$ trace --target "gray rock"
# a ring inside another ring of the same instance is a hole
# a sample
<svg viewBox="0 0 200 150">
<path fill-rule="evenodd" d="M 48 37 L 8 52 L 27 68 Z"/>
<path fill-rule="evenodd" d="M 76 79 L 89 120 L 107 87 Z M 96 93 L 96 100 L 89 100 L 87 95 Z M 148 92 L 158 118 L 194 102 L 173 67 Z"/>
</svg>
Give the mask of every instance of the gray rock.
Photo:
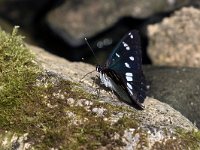
<svg viewBox="0 0 200 150">
<path fill-rule="evenodd" d="M 144 67 L 145 73 L 147 79 L 150 83 L 150 96 L 156 97 L 157 98 L 153 92 L 157 93 L 157 90 L 160 94 L 162 90 L 163 91 L 162 87 L 165 89 L 169 88 L 167 89 L 174 91 L 176 88 L 182 90 L 185 88 L 185 92 L 189 89 L 186 89 L 192 87 L 196 87 L 193 89 L 197 91 L 192 91 L 192 93 L 200 94 L 198 90 L 199 85 L 196 85 L 196 81 L 198 84 L 200 79 L 197 73 L 200 73 L 200 70 L 193 70 L 192 72 L 190 68 L 186 68 L 174 70 L 170 70 L 166 68 L 162 69 L 163 68 L 151 67 Z M 88 72 L 95 71 L 87 76 L 82 80 L 84 88 L 90 92 L 96 94 L 95 88 L 94 86 L 94 82 L 92 78 L 96 77 L 97 73 L 96 75 L 95 67 L 88 64 L 86 64 L 79 62 L 74 62 L 72 63 L 62 58 L 58 58 L 58 57 L 46 52 L 43 50 L 39 48 L 35 47 L 31 47 L 31 48 L 35 53 L 36 51 L 37 59 L 42 63 L 41 65 L 47 70 L 51 72 L 55 72 L 56 74 L 60 74 L 64 79 L 70 80 L 74 82 L 81 81 L 81 79 L 84 75 L 88 73 Z M 117 100 L 113 101 L 112 97 L 113 95 L 116 100 L 116 98 L 113 94 L 112 96 L 107 92 L 103 90 L 102 92 L 101 90 L 101 96 L 103 99 L 103 101 L 111 103 L 118 105 L 125 105 Z M 164 101 L 166 95 L 165 95 L 161 97 L 158 97 L 162 99 L 157 100 L 149 98 L 145 101 L 146 109 L 152 105 L 152 106 L 159 102 L 160 101 Z M 165 111 L 168 112 L 168 110 L 166 111 L 165 104 L 161 103 L 161 104 L 157 104 L 159 105 L 156 109 L 161 109 L 158 111 Z M 176 92 L 170 97 L 172 101 L 175 101 L 175 95 L 179 95 L 180 97 L 180 91 Z M 168 88 L 168 86 L 161 86 L 165 83 L 172 83 L 174 87 L 173 89 L 171 84 Z M 177 85 L 174 84 L 177 79 L 178 81 Z M 187 87 L 187 86 L 190 82 L 191 86 Z M 154 88 L 159 85 L 160 85 L 159 88 Z M 168 81 L 169 82 L 164 82 L 160 80 Z M 183 91 L 182 96 L 183 97 L 184 96 L 184 92 Z M 166 72 L 165 72 L 161 70 L 166 70 Z M 174 124 L 177 125 L 178 122 Z M 188 73 L 188 76 L 185 75 Z M 179 82 L 180 86 L 178 84 Z M 160 78 L 157 77 L 162 77 Z M 194 85 L 191 84 L 193 83 Z M 159 114 L 154 114 L 157 115 Z"/>
<path fill-rule="evenodd" d="M 155 67 L 147 66 L 149 67 L 145 67 L 145 74 L 150 85 L 149 96 L 153 97 L 160 100 L 161 101 L 168 104 L 180 112 L 190 120 L 194 123 L 196 123 L 197 127 L 200 128 L 200 114 L 199 110 L 200 104 L 200 69 L 195 68 L 179 67 Z"/>
<path fill-rule="evenodd" d="M 148 53 L 153 63 L 157 65 L 183 66 L 185 66 L 200 67 L 200 32 L 198 32 L 200 24 L 200 10 L 191 7 L 189 8 L 184 8 L 180 10 L 175 12 L 175 14 L 168 18 L 164 19 L 161 23 L 153 25 L 150 25 L 148 28 L 149 36 L 150 40 L 148 49 Z"/>
<path fill-rule="evenodd" d="M 188 145 L 182 141 L 181 134 L 177 133 L 177 128 L 187 132 L 193 130 L 198 130 L 188 119 L 183 116 L 177 111 L 168 105 L 157 100 L 149 97 L 146 98 L 145 103 L 145 110 L 139 111 L 119 101 L 116 96 L 109 95 L 108 91 L 104 91 L 103 88 L 100 95 L 100 104 L 95 106 L 93 102 L 84 102 L 84 99 L 73 101 L 70 107 L 77 106 L 85 108 L 85 110 L 90 112 L 99 117 L 103 118 L 102 122 L 106 122 L 109 121 L 111 126 L 117 123 L 122 119 L 126 118 L 130 121 L 140 122 L 136 126 L 132 123 L 127 127 L 123 130 L 123 134 L 116 132 L 113 138 L 116 140 L 120 140 L 124 143 L 124 147 L 118 147 L 107 145 L 101 148 L 128 149 L 159 149 L 159 147 L 165 147 L 165 149 L 170 142 L 173 149 L 181 149 L 185 148 L 184 144 Z M 63 78 L 69 80 L 73 82 L 79 82 L 86 73 L 90 72 L 95 69 L 95 67 L 87 64 L 82 63 L 74 62 L 73 63 L 48 53 L 41 49 L 35 47 L 31 47 L 31 48 L 37 56 L 37 59 L 41 64 L 45 70 Z M 87 91 L 95 94 L 95 88 L 93 84 L 93 79 L 97 73 L 95 72 L 85 77 L 79 84 Z M 68 112 L 69 116 L 74 116 L 74 124 L 84 123 L 79 119 L 78 119 L 70 112 Z M 84 121 L 89 119 L 84 117 Z M 107 116 L 110 112 L 111 116 Z M 169 141 L 165 143 L 161 141 Z M 107 103 L 109 105 L 104 105 Z"/>
<path fill-rule="evenodd" d="M 200 73 L 200 69 L 190 68 L 181 68 L 159 67 L 153 67 L 149 66 L 144 68 L 145 74 L 148 81 L 150 85 L 149 96 L 153 97 L 163 102 L 168 104 L 180 112 L 194 123 L 199 127 L 200 122 L 199 117 L 200 116 L 199 109 L 200 103 L 199 99 L 200 95 L 200 79 L 199 75 Z M 70 65 L 67 64 L 67 61 L 61 58 L 59 59 L 54 58 L 55 56 L 46 53 L 42 50 L 34 48 L 34 50 L 37 50 L 38 59 L 43 62 L 46 62 L 41 64 L 49 70 L 55 72 L 60 72 L 64 75 L 71 74 L 68 76 L 64 76 L 64 78 L 77 82 L 77 80 L 81 80 L 81 79 L 87 72 L 95 71 L 95 67 L 93 67 L 85 63 L 83 68 L 82 63 L 73 63 Z M 91 80 L 91 76 L 94 77 L 96 76 L 96 73 L 92 73 L 92 75 L 86 76 L 84 79 L 84 86 L 90 93 L 96 94 L 93 85 L 93 81 Z M 110 100 L 107 96 L 103 95 L 105 101 L 110 102 Z M 114 102 L 115 104 L 118 102 Z"/>
<path fill-rule="evenodd" d="M 139 1 L 135 0 L 113 1 L 108 1 L 104 0 L 98 1 L 94 1 L 90 0 L 86 1 L 76 1 L 70 0 L 72 1 L 65 1 L 61 6 L 54 10 L 49 13 L 46 20 L 51 28 L 66 41 L 69 41 L 73 45 L 77 45 L 81 43 L 84 37 L 91 37 L 115 24 L 119 19 L 123 17 L 146 18 L 158 13 L 167 12 L 171 11 L 181 6 L 188 4 L 191 1 L 187 0 L 159 0 L 161 1 L 153 0 L 147 0 L 149 1 L 143 0 Z"/>
</svg>

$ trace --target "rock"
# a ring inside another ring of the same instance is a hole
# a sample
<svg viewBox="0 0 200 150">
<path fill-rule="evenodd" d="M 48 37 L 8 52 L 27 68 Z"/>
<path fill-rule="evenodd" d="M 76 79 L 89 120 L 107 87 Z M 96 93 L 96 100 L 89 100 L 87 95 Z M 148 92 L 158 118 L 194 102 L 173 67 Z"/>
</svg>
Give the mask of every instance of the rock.
<svg viewBox="0 0 200 150">
<path fill-rule="evenodd" d="M 162 142 L 163 140 L 172 142 L 174 146 L 172 146 L 174 149 L 178 147 L 178 148 L 182 149 L 184 143 L 181 139 L 181 135 L 177 134 L 177 127 L 187 132 L 193 130 L 197 130 L 197 128 L 187 119 L 183 116 L 177 111 L 168 105 L 150 97 L 146 98 L 145 103 L 146 108 L 142 111 L 135 110 L 134 108 L 130 107 L 125 104 L 121 102 L 114 96 L 114 98 L 107 92 L 103 90 L 100 95 L 101 102 L 102 104 L 107 103 L 113 107 L 105 107 L 106 105 L 98 105 L 98 107 L 94 107 L 94 103 L 91 103 L 91 105 L 86 105 L 86 103 L 81 102 L 81 107 L 85 108 L 88 111 L 94 113 L 98 117 L 104 117 L 103 122 L 108 120 L 112 122 L 111 124 L 119 123 L 119 120 L 126 116 L 131 120 L 139 121 L 140 122 L 137 127 L 128 127 L 123 130 L 123 134 L 118 133 L 113 137 L 116 139 L 120 139 L 120 137 L 125 145 L 122 149 L 134 148 L 138 148 L 140 147 L 144 149 L 150 149 L 154 147 L 158 148 L 161 144 L 164 148 L 166 145 Z M 52 73 L 60 76 L 65 79 L 75 82 L 80 81 L 83 76 L 87 73 L 93 71 L 95 67 L 87 64 L 74 62 L 73 63 L 48 53 L 41 49 L 36 47 L 30 46 L 30 47 L 36 54 L 38 60 L 45 69 Z M 96 73 L 94 73 L 87 76 L 83 79 L 81 84 L 84 89 L 89 92 L 95 94 L 95 89 L 92 78 L 94 78 Z M 142 137 L 146 137 L 147 143 L 141 143 Z M 75 120 L 75 124 L 79 124 L 81 120 Z M 111 110 L 112 114 L 110 117 L 106 117 Z M 80 102 L 74 103 L 70 103 L 76 106 Z M 181 144 L 175 145 L 178 140 Z M 118 108 L 126 108 L 124 109 L 118 111 Z M 113 108 L 117 111 L 112 112 Z M 88 120 L 86 117 L 84 120 Z M 109 146 L 105 146 L 108 148 Z M 161 143 L 158 145 L 156 144 Z M 80 100 L 83 101 L 83 99 Z"/>
<path fill-rule="evenodd" d="M 150 85 L 149 96 L 153 97 L 160 100 L 161 101 L 168 104 L 180 112 L 186 117 L 194 123 L 196 123 L 197 127 L 200 128 L 200 115 L 199 111 L 200 103 L 199 99 L 200 97 L 200 70 L 199 68 L 177 67 L 157 67 L 147 66 L 149 67 L 145 67 L 145 74 Z"/>
<path fill-rule="evenodd" d="M 148 26 L 148 31 L 150 40 L 149 44 L 148 51 L 149 56 L 154 64 L 159 65 L 182 66 L 200 67 L 200 32 L 198 32 L 200 24 L 200 10 L 191 7 L 189 8 L 184 8 L 180 10 L 175 12 L 171 17 L 164 19 L 161 23 L 153 25 Z"/>
<path fill-rule="evenodd" d="M 6 148 L 10 148 L 16 150 L 25 150 L 30 148 L 31 144 L 27 142 L 26 143 L 28 134 L 26 133 L 22 135 L 13 134 L 12 132 L 6 132 L 8 131 L 4 132 L 0 137 L 4 140 L 2 141 L 0 141 L 1 144 L 0 145 L 1 149 L 2 147 Z"/>
<path fill-rule="evenodd" d="M 85 37 L 89 38 L 94 36 L 100 32 L 104 31 L 115 24 L 119 20 L 124 17 L 145 18 L 152 16 L 159 13 L 168 12 L 174 10 L 179 7 L 180 7 L 189 3 L 189 0 L 167 0 L 169 1 L 164 0 L 160 1 L 154 0 L 144 1 L 146 0 L 139 1 L 135 0 L 129 1 L 131 0 L 117 1 L 105 1 L 107 0 L 95 1 L 90 0 L 83 2 L 79 2 L 71 0 L 72 1 L 66 1 L 59 7 L 51 11 L 48 15 L 46 20 L 50 28 L 56 33 L 62 37 L 65 41 L 69 41 L 73 45 L 77 45 L 82 43 L 82 39 Z"/>
<path fill-rule="evenodd" d="M 180 112 L 199 127 L 200 122 L 199 118 L 200 114 L 198 110 L 200 106 L 199 100 L 200 94 L 200 79 L 199 75 L 200 73 L 200 69 L 188 68 L 179 68 L 161 67 L 145 66 L 144 69 L 145 75 L 150 85 L 150 89 L 148 95 L 168 104 Z M 54 56 L 48 54 L 42 50 L 36 48 L 32 49 L 39 52 L 35 53 L 39 56 L 37 58 L 44 61 L 43 66 L 49 70 L 55 72 L 62 72 L 62 75 L 67 74 L 70 76 L 64 76 L 64 78 L 72 80 L 74 82 L 78 82 L 76 81 L 81 79 L 84 75 L 89 72 L 94 71 L 95 67 L 87 64 L 84 64 L 85 67 L 82 67 L 82 63 L 73 63 L 70 65 L 65 64 L 67 61 L 63 59 L 55 59 Z M 96 76 L 96 72 L 91 75 L 86 76 L 84 80 L 84 86 L 91 92 L 95 94 L 95 90 L 87 87 L 86 84 L 92 88 L 93 82 L 91 78 Z M 105 101 L 109 102 L 109 99 L 105 98 Z M 60 67 L 59 71 L 57 67 Z M 70 73 L 72 75 L 69 75 L 69 71 Z M 102 96 L 105 97 L 107 96 Z"/>
</svg>

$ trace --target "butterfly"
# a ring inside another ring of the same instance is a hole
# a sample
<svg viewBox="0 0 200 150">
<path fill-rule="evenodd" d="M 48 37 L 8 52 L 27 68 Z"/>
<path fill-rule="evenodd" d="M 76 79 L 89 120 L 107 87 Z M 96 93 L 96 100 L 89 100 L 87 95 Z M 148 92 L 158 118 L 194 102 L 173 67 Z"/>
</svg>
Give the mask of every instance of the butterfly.
<svg viewBox="0 0 200 150">
<path fill-rule="evenodd" d="M 132 30 L 132 31 L 126 34 L 119 43 L 113 51 L 108 58 L 104 66 L 98 65 L 96 66 L 96 70 L 99 74 L 100 80 L 102 84 L 109 88 L 113 91 L 115 91 L 120 98 L 126 103 L 138 109 L 144 109 L 144 105 L 142 104 L 144 101 L 146 97 L 146 90 L 147 92 L 146 83 L 145 76 L 144 76 L 142 68 L 142 61 L 141 46 L 139 32 L 136 30 Z"/>
</svg>

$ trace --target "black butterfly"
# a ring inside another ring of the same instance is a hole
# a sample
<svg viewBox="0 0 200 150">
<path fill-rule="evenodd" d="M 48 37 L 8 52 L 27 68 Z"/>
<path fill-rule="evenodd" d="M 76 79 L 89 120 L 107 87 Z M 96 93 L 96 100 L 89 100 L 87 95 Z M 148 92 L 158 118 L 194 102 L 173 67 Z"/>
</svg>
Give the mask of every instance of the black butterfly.
<svg viewBox="0 0 200 150">
<path fill-rule="evenodd" d="M 116 92 L 122 99 L 124 101 L 132 106 L 139 109 L 143 109 L 144 107 L 143 103 L 145 98 L 146 98 L 146 91 L 147 91 L 145 78 L 143 74 L 142 67 L 142 59 L 141 50 L 140 37 L 138 31 L 134 30 L 124 36 L 121 41 L 113 51 L 112 53 L 107 60 L 106 64 L 104 66 L 98 65 L 97 65 L 96 69 L 98 73 L 99 71 L 101 81 L 105 86 L 110 88 Z"/>
</svg>

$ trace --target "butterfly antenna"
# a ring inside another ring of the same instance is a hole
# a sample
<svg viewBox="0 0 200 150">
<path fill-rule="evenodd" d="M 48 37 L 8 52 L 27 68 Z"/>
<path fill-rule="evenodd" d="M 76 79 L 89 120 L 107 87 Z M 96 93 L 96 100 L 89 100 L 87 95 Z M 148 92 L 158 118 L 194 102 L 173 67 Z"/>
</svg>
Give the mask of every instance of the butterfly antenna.
<svg viewBox="0 0 200 150">
<path fill-rule="evenodd" d="M 88 41 L 86 37 L 85 39 L 86 43 L 92 52 L 95 59 L 98 64 L 99 62 L 95 54 Z"/>
<path fill-rule="evenodd" d="M 87 40 L 87 38 L 85 38 L 85 40 L 88 46 L 92 52 L 97 63 L 98 63 L 98 61 L 97 57 L 96 57 L 94 52 L 89 43 Z M 81 81 L 88 75 L 94 72 L 95 71 L 97 70 L 92 70 L 94 71 L 89 72 L 82 77 L 79 81 L 79 82 L 83 82 Z"/>
</svg>

